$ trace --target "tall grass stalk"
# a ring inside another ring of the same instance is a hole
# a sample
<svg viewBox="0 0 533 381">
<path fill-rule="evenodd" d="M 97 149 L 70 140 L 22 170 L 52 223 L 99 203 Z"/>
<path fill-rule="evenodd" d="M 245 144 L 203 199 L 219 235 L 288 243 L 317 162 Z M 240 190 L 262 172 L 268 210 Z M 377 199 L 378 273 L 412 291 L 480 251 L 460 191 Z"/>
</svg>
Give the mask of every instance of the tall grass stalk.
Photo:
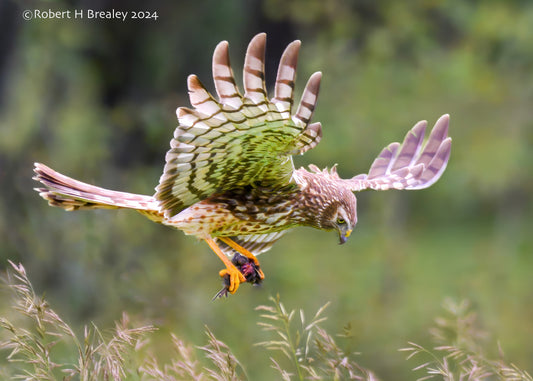
<svg viewBox="0 0 533 381">
<path fill-rule="evenodd" d="M 281 302 L 279 295 L 275 298 L 270 298 L 272 305 L 262 305 L 256 308 L 261 312 L 259 325 L 264 331 L 274 334 L 275 339 L 268 340 L 255 344 L 266 348 L 268 351 L 280 353 L 289 360 L 294 371 L 290 372 L 280 365 L 280 360 L 271 356 L 272 367 L 278 371 L 284 381 L 292 380 L 295 375 L 297 380 L 376 380 L 375 374 L 359 365 L 354 359 L 355 353 L 347 353 L 339 347 L 331 335 L 319 326 L 328 318 L 323 315 L 329 304 L 327 303 L 318 309 L 311 320 L 307 321 L 303 310 L 299 310 L 297 314 L 295 310 L 287 311 Z M 299 316 L 299 321 L 295 321 L 295 315 Z"/>
<path fill-rule="evenodd" d="M 161 363 L 155 354 L 154 345 L 148 340 L 155 328 L 150 325 L 132 328 L 128 317 L 125 313 L 112 330 L 102 331 L 93 324 L 84 327 L 80 336 L 49 306 L 45 299 L 36 295 L 23 266 L 10 262 L 11 269 L 3 281 L 14 294 L 13 313 L 9 310 L 9 318 L 0 316 L 0 353 L 7 353 L 0 369 L 1 379 L 85 381 L 104 380 L 227 381 L 249 381 L 245 368 L 227 345 L 221 341 L 206 327 L 207 344 L 200 346 L 189 345 L 171 333 L 174 354 L 168 363 Z M 271 304 L 257 307 L 260 312 L 259 325 L 270 338 L 257 344 L 269 352 L 270 365 L 279 373 L 279 378 L 284 381 L 303 380 L 377 380 L 375 373 L 358 364 L 356 358 L 358 354 L 344 350 L 322 326 L 328 304 L 321 306 L 309 321 L 302 310 L 286 310 L 279 296 L 270 299 Z M 437 378 L 447 381 L 482 380 L 533 381 L 529 374 L 512 363 L 507 362 L 501 350 L 498 359 L 489 359 L 482 349 L 487 347 L 487 334 L 479 328 L 478 320 L 469 303 L 447 300 L 444 305 L 444 316 L 436 319 L 436 325 L 430 332 L 434 346 L 428 348 L 409 341 L 409 346 L 399 350 L 408 354 L 409 362 L 414 358 L 419 360 L 413 371 L 422 380 Z M 350 327 L 345 327 L 345 332 L 335 337 L 350 337 Z"/>
<path fill-rule="evenodd" d="M 137 328 L 129 328 L 129 320 L 126 313 L 109 334 L 104 334 L 94 325 L 85 327 L 83 336 L 80 340 L 70 326 L 51 309 L 45 299 L 37 296 L 23 266 L 10 262 L 12 270 L 4 281 L 15 294 L 13 309 L 26 320 L 18 318 L 15 323 L 4 317 L 0 317 L 0 327 L 8 332 L 8 338 L 0 343 L 0 349 L 8 350 L 7 360 L 13 365 L 11 377 L 15 379 L 34 380 L 55 380 L 62 379 L 66 381 L 75 379 L 83 381 L 102 380 L 124 380 L 132 371 L 127 366 L 128 354 L 138 349 L 144 336 L 155 329 L 150 325 Z M 63 358 L 56 349 L 60 345 L 66 346 L 70 349 L 61 353 L 74 353 L 77 358 Z"/>
<path fill-rule="evenodd" d="M 520 369 L 512 363 L 508 364 L 505 360 L 503 352 L 499 347 L 499 358 L 495 360 L 487 358 L 483 350 L 487 345 L 488 334 L 479 328 L 479 324 L 476 313 L 472 310 L 468 301 L 456 302 L 448 298 L 443 305 L 445 312 L 444 316 L 435 319 L 436 326 L 429 331 L 436 346 L 430 349 L 410 341 L 408 347 L 399 350 L 408 353 L 408 361 L 415 356 L 423 361 L 412 370 L 416 372 L 425 371 L 424 375 L 418 379 L 419 381 L 433 378 L 438 376 L 445 381 L 466 380 L 491 380 L 496 379 L 510 381 L 533 381 L 532 377 L 525 371 Z"/>
</svg>

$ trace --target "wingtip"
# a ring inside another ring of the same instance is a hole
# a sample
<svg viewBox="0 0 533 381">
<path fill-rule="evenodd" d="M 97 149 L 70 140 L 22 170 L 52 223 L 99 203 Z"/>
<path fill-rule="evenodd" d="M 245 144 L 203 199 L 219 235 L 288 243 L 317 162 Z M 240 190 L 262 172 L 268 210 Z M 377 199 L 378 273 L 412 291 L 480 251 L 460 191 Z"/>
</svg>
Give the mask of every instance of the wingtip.
<svg viewBox="0 0 533 381">
<path fill-rule="evenodd" d="M 182 118 L 186 113 L 186 107 L 178 107 L 176 110 L 176 115 L 178 119 Z M 181 131 L 180 129 L 176 129 L 176 131 Z"/>
<path fill-rule="evenodd" d="M 229 50 L 229 45 L 228 41 L 224 40 L 224 41 L 219 42 L 215 48 L 213 55 L 213 65 L 218 64 L 228 64 L 229 56 L 228 52 Z"/>
<path fill-rule="evenodd" d="M 283 53 L 280 62 L 280 66 L 281 68 L 281 63 L 288 63 L 292 65 L 296 66 L 297 61 L 301 45 L 301 41 L 300 40 L 296 40 L 288 44 Z"/>
<path fill-rule="evenodd" d="M 229 46 L 229 42 L 227 40 L 223 40 L 221 41 L 216 45 L 215 50 L 217 49 L 221 49 Z"/>
<path fill-rule="evenodd" d="M 450 122 L 450 115 L 448 114 L 444 114 L 437 120 L 436 124 L 440 125 L 441 124 L 446 126 L 446 130 L 447 130 Z"/>
<path fill-rule="evenodd" d="M 321 80 L 322 76 L 322 72 L 320 71 L 318 71 L 316 72 L 311 75 L 311 78 L 318 78 L 316 79 Z"/>
<path fill-rule="evenodd" d="M 229 43 L 227 40 L 223 40 L 217 44 L 214 51 L 214 55 L 216 56 L 221 53 L 228 50 L 229 48 Z"/>
<path fill-rule="evenodd" d="M 285 49 L 286 50 L 292 49 L 299 50 L 301 46 L 301 40 L 295 40 L 290 43 L 289 43 Z"/>
<path fill-rule="evenodd" d="M 442 142 L 443 140 L 447 138 L 449 126 L 449 114 L 444 114 L 436 121 L 431 130 L 429 136 L 428 141 L 438 142 Z"/>
<path fill-rule="evenodd" d="M 323 72 L 319 71 L 312 74 L 309 79 L 306 87 L 314 93 L 318 93 L 322 77 L 322 73 Z"/>
<path fill-rule="evenodd" d="M 252 54 L 254 56 L 262 56 L 264 53 L 265 48 L 266 44 L 266 33 L 263 32 L 256 35 L 252 38 L 248 46 L 248 54 Z"/>
<path fill-rule="evenodd" d="M 410 131 L 411 132 L 412 132 L 418 137 L 424 134 L 427 127 L 428 123 L 426 120 L 422 120 L 420 121 L 419 121 L 414 125 Z"/>
<path fill-rule="evenodd" d="M 451 149 L 452 139 L 451 137 L 447 137 L 446 140 L 445 138 L 441 144 L 441 147 L 444 147 L 449 150 Z"/>
<path fill-rule="evenodd" d="M 33 170 L 37 175 L 41 175 L 44 172 L 52 170 L 47 166 L 39 162 L 34 162 Z"/>
<path fill-rule="evenodd" d="M 191 90 L 197 88 L 201 86 L 199 78 L 194 74 L 192 74 L 187 77 L 187 83 L 189 90 Z"/>
<path fill-rule="evenodd" d="M 262 41 L 260 40 L 266 41 L 267 34 L 265 33 L 267 32 L 261 32 L 257 34 L 252 38 L 251 42 L 254 41 Z"/>
</svg>

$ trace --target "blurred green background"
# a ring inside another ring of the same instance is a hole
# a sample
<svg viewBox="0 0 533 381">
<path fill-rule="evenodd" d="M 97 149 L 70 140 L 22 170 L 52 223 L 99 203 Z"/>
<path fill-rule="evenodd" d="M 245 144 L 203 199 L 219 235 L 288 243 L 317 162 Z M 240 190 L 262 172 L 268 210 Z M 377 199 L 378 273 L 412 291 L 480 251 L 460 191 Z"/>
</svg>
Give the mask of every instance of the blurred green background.
<svg viewBox="0 0 533 381">
<path fill-rule="evenodd" d="M 80 329 L 90 321 L 107 328 L 126 310 L 136 321 L 151 322 L 161 328 L 161 352 L 168 344 L 168 331 L 197 345 L 203 344 L 205 324 L 234 350 L 253 380 L 277 379 L 264 350 L 250 350 L 252 343 L 262 340 L 254 308 L 278 292 L 286 306 L 312 312 L 329 300 L 327 328 L 335 333 L 348 323 L 353 327 L 352 349 L 361 352 L 360 362 L 383 379 L 414 379 L 404 354 L 396 351 L 409 340 L 427 344 L 428 330 L 446 297 L 471 300 L 489 334 L 487 352 L 496 352 L 498 341 L 509 360 L 533 372 L 533 5 L 530 1 L 442 1 L 290 0 L 108 1 L 2 1 L 0 5 L 0 268 L 6 268 L 8 259 L 24 264 L 35 287 L 71 325 Z M 348 243 L 339 247 L 336 235 L 304 228 L 289 234 L 260 259 L 267 278 L 260 289 L 244 285 L 235 296 L 212 303 L 211 298 L 221 286 L 217 271 L 223 267 L 206 245 L 129 211 L 68 212 L 50 207 L 33 191 L 32 162 L 40 161 L 67 175 L 112 189 L 151 194 L 158 181 L 176 121 L 175 108 L 189 105 L 185 76 L 195 72 L 211 91 L 211 54 L 218 41 L 229 40 L 233 67 L 239 78 L 247 43 L 257 32 L 267 32 L 267 81 L 271 86 L 282 50 L 293 39 L 302 39 L 298 83 L 300 92 L 310 74 L 320 69 L 324 74 L 315 121 L 322 121 L 324 138 L 317 148 L 295 159 L 298 166 L 314 163 L 322 167 L 338 163 L 341 177 L 364 173 L 384 145 L 401 139 L 414 123 L 424 118 L 432 125 L 444 112 L 451 115 L 452 156 L 443 178 L 430 189 L 414 192 L 364 192 L 359 195 L 359 225 Z M 157 11 L 158 20 L 23 20 L 22 10 L 112 9 Z"/>
</svg>

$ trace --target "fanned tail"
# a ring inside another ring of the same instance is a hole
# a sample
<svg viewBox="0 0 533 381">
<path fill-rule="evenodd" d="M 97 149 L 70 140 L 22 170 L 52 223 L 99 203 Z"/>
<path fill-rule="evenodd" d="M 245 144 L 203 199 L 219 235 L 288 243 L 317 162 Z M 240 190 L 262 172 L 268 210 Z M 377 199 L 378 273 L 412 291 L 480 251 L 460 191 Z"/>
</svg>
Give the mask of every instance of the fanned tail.
<svg viewBox="0 0 533 381">
<path fill-rule="evenodd" d="M 136 210 L 154 220 L 161 220 L 162 216 L 159 211 L 158 204 L 156 200 L 151 196 L 135 194 L 110 190 L 85 183 L 61 174 L 40 163 L 34 163 L 34 169 L 35 175 L 33 179 L 40 182 L 44 187 L 35 189 L 41 197 L 48 201 L 49 205 L 59 207 L 68 211 L 88 209 L 111 209 L 124 208 Z"/>
</svg>

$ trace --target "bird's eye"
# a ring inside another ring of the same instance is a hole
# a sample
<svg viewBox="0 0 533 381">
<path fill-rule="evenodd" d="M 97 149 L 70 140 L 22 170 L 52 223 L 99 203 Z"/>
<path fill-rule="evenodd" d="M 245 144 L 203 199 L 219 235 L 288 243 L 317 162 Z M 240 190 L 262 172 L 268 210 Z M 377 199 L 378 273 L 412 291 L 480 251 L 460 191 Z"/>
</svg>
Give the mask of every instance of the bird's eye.
<svg viewBox="0 0 533 381">
<path fill-rule="evenodd" d="M 346 221 L 342 218 L 338 217 L 340 218 L 337 218 L 336 223 L 337 221 L 337 224 L 341 225 L 346 223 Z"/>
</svg>

